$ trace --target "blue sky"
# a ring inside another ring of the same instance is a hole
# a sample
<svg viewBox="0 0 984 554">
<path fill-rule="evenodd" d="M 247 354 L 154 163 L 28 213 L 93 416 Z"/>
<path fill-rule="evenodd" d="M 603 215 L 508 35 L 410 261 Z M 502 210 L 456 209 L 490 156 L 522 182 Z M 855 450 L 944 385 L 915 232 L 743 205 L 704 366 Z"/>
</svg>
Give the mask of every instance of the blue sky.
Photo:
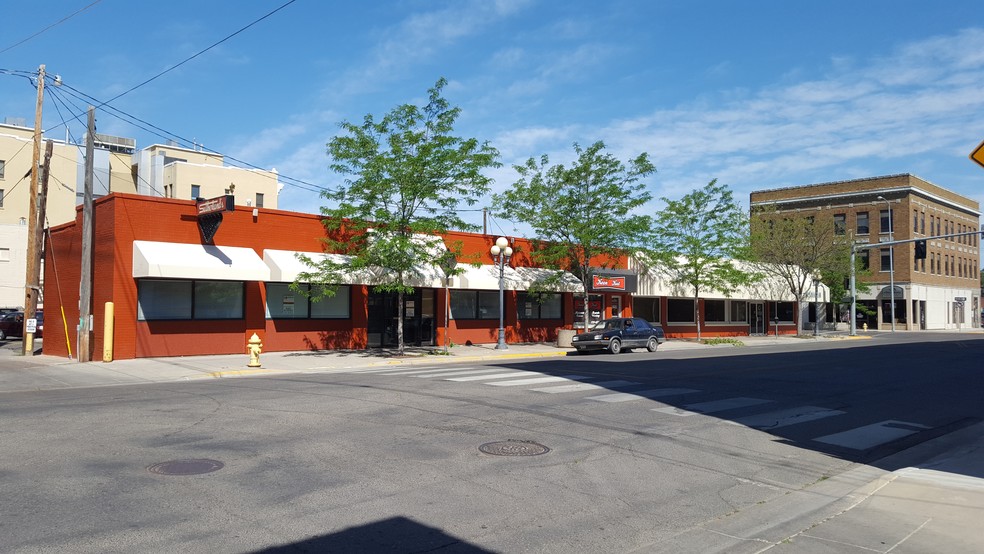
<svg viewBox="0 0 984 554">
<path fill-rule="evenodd" d="M 731 186 L 744 206 L 752 190 L 909 172 L 984 204 L 984 169 L 967 158 L 984 137 L 984 17 L 980 1 L 834 0 L 811 2 L 789 0 L 563 1 L 528 0 L 343 2 L 299 0 L 180 67 L 110 103 L 113 107 L 205 147 L 319 186 L 335 186 L 341 181 L 328 168 L 325 146 L 342 120 L 359 121 L 367 113 L 381 115 L 400 103 L 422 103 L 437 78 L 447 77 L 446 98 L 462 109 L 457 133 L 490 142 L 501 151 L 504 167 L 490 172 L 498 192 L 517 179 L 511 166 L 546 152 L 553 162 L 570 162 L 574 141 L 585 145 L 601 139 L 623 160 L 647 151 L 659 171 L 647 181 L 654 197 L 677 198 L 715 178 Z M 24 44 L 8 47 L 89 4 L 94 0 L 46 0 L 43 12 L 32 2 L 7 2 L 0 48 L 0 70 L 34 71 L 43 63 L 66 84 L 104 101 L 176 64 L 284 4 L 286 0 L 136 2 L 103 0 Z M 0 116 L 33 120 L 35 91 L 26 78 L 0 73 Z M 98 110 L 98 132 L 135 137 L 139 148 L 165 140 Z M 315 212 L 324 201 L 305 187 L 287 185 L 279 197 L 282 209 Z M 51 130 L 67 119 L 71 136 L 82 137 L 84 125 L 69 116 L 70 107 L 48 95 L 44 125 Z M 496 219 L 491 232 L 525 234 L 523 226 Z M 481 225 L 479 212 L 467 218 Z M 64 137 L 64 126 L 50 132 Z"/>
</svg>

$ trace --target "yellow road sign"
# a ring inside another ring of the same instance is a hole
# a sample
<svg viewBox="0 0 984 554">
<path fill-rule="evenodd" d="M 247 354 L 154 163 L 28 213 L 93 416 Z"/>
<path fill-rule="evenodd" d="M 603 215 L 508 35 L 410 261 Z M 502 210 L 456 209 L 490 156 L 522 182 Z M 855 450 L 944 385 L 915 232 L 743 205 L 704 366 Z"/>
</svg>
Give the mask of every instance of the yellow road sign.
<svg viewBox="0 0 984 554">
<path fill-rule="evenodd" d="M 970 155 L 970 159 L 983 167 L 984 167 L 984 142 L 976 147 L 974 151 Z"/>
</svg>

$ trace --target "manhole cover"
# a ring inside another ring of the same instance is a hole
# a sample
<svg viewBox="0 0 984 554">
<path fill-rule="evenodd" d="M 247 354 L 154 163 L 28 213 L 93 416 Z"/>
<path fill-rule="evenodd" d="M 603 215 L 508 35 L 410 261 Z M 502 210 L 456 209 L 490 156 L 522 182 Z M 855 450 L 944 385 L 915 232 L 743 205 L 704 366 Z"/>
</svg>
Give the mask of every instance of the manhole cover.
<svg viewBox="0 0 984 554">
<path fill-rule="evenodd" d="M 163 475 L 179 476 L 203 474 L 213 472 L 223 468 L 224 464 L 220 461 L 208 459 L 188 459 L 163 462 L 149 466 L 147 469 L 152 473 Z"/>
<path fill-rule="evenodd" d="M 505 441 L 493 442 L 484 444 L 479 447 L 480 451 L 487 454 L 501 456 L 534 456 L 544 454 L 551 450 L 547 447 L 532 441 L 510 440 Z"/>
</svg>

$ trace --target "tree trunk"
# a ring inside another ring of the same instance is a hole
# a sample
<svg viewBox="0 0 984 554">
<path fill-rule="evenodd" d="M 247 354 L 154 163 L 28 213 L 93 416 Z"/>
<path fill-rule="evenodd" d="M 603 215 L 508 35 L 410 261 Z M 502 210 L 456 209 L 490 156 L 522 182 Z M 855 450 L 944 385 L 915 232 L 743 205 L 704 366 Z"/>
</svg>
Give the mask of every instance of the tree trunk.
<svg viewBox="0 0 984 554">
<path fill-rule="evenodd" d="M 701 326 L 700 321 L 699 300 L 699 296 L 695 293 L 694 302 L 694 317 L 696 325 L 697 333 L 697 337 L 698 343 L 701 339 Z"/>
<path fill-rule="evenodd" d="M 590 311 L 590 307 L 589 294 L 585 286 L 585 292 L 583 293 L 584 311 L 583 316 L 584 332 L 587 332 L 589 329 Z"/>
<path fill-rule="evenodd" d="M 398 350 L 398 355 L 403 356 L 405 351 L 404 336 L 404 292 L 402 289 L 398 291 L 398 315 L 397 328 Z"/>
</svg>

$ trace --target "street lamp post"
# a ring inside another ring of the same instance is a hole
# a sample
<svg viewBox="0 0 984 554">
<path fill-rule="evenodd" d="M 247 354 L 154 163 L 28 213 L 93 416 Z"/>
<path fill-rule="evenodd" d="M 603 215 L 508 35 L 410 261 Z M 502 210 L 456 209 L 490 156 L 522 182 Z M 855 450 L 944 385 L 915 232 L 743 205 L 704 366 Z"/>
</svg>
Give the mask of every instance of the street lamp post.
<svg viewBox="0 0 984 554">
<path fill-rule="evenodd" d="M 813 273 L 814 295 L 814 337 L 819 336 L 819 322 L 820 316 L 818 303 L 819 305 L 818 285 L 819 285 L 821 276 L 818 271 Z"/>
<path fill-rule="evenodd" d="M 892 332 L 896 332 L 895 315 L 894 273 L 894 258 L 893 260 L 894 245 L 890 245 L 889 259 L 890 263 L 890 291 L 891 305 L 890 309 L 891 327 Z M 889 239 L 889 243 L 894 241 L 891 202 L 882 196 L 878 196 L 877 199 L 886 202 L 888 206 Z"/>
<path fill-rule="evenodd" d="M 504 318 L 504 268 L 513 253 L 512 249 L 509 245 L 509 241 L 504 237 L 499 237 L 494 245 L 490 248 L 490 252 L 499 269 L 499 318 L 498 341 L 495 349 L 509 349 L 505 341 Z"/>
</svg>

